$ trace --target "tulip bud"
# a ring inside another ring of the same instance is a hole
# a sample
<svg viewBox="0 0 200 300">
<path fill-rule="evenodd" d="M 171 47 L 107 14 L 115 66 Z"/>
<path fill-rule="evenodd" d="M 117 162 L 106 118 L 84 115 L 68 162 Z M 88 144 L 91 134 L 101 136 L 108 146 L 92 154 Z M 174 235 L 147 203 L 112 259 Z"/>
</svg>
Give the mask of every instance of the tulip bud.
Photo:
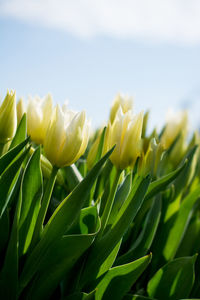
<svg viewBox="0 0 200 300">
<path fill-rule="evenodd" d="M 7 142 L 13 138 L 16 131 L 17 123 L 16 104 L 16 96 L 15 92 L 11 91 L 10 93 L 8 92 L 0 108 L 0 143 L 3 144 L 7 143 Z"/>
<path fill-rule="evenodd" d="M 86 112 L 76 113 L 69 110 L 64 112 L 58 104 L 54 110 L 53 115 L 46 134 L 44 142 L 44 150 L 47 157 L 52 164 L 53 165 L 59 167 L 69 166 L 79 159 L 84 153 L 88 143 L 89 133 L 89 122 L 86 120 L 85 113 Z"/>
<path fill-rule="evenodd" d="M 161 144 L 156 142 L 155 138 L 152 138 L 148 146 L 148 148 L 146 152 L 143 151 L 139 163 L 139 173 L 144 176 L 150 174 L 155 178 L 157 174 L 157 172 L 158 166 L 162 156 L 164 150 Z"/>
<path fill-rule="evenodd" d="M 52 114 L 53 106 L 52 96 L 49 94 L 47 96 L 42 99 L 41 97 L 29 98 L 29 100 L 27 110 L 27 131 L 31 138 L 36 144 L 43 144 L 46 133 Z"/>
<path fill-rule="evenodd" d="M 115 118 L 117 112 L 120 106 L 121 106 L 122 112 L 124 113 L 128 112 L 128 111 L 133 109 L 133 102 L 132 98 L 128 97 L 122 97 L 119 93 L 116 98 L 115 98 L 111 108 L 110 115 L 110 120 L 111 124 L 112 124 Z"/>
<path fill-rule="evenodd" d="M 107 127 L 108 132 L 106 136 L 106 140 L 105 142 L 107 146 L 106 148 L 109 149 L 114 145 L 116 146 L 113 152 L 110 157 L 110 159 L 115 166 L 119 169 L 124 169 L 129 166 L 133 166 L 136 160 L 141 154 L 141 138 L 143 119 L 143 112 L 135 116 L 129 111 L 124 114 L 120 106 L 113 123 L 113 124 L 109 123 L 108 128 Z"/>
<path fill-rule="evenodd" d="M 19 124 L 25 112 L 25 108 L 24 103 L 22 98 L 20 98 L 17 104 L 17 124 Z"/>
<path fill-rule="evenodd" d="M 187 111 L 182 111 L 177 113 L 173 113 L 171 110 L 168 114 L 166 126 L 161 138 L 161 143 L 165 149 L 169 148 L 176 138 L 180 133 L 183 137 L 184 140 L 187 135 L 188 131 L 188 115 Z"/>
</svg>

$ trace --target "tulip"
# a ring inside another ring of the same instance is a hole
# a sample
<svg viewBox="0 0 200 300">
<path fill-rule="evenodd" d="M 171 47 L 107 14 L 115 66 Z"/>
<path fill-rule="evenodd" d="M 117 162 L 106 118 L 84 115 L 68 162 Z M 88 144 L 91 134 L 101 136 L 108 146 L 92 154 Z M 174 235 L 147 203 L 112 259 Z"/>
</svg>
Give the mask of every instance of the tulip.
<svg viewBox="0 0 200 300">
<path fill-rule="evenodd" d="M 113 123 L 118 110 L 121 105 L 122 112 L 124 113 L 128 112 L 128 111 L 133 109 L 133 102 L 132 98 L 128 97 L 122 97 L 119 93 L 116 98 L 115 98 L 111 108 L 110 115 L 110 120 L 111 124 Z"/>
<path fill-rule="evenodd" d="M 157 172 L 158 167 L 160 162 L 162 158 L 163 150 L 163 148 L 161 144 L 156 142 L 155 138 L 152 138 L 150 141 L 146 152 L 143 151 L 139 162 L 139 173 L 144 176 L 145 176 L 151 173 L 152 177 L 156 178 Z"/>
<path fill-rule="evenodd" d="M 46 136 L 44 142 L 44 150 L 47 157 L 52 164 L 53 165 L 59 168 L 60 167 L 68 166 L 72 164 L 80 158 L 84 153 L 88 143 L 89 133 L 89 123 L 86 119 L 85 112 L 76 113 L 69 110 L 63 111 L 58 104 L 53 113 L 52 119 L 47 130 Z"/>
<path fill-rule="evenodd" d="M 170 152 L 170 154 L 169 158 L 173 166 L 174 167 L 178 165 L 183 157 L 186 150 L 186 141 L 188 130 L 188 115 L 187 111 L 183 111 L 176 113 L 174 113 L 170 111 L 168 114 L 168 120 L 164 131 L 161 137 L 161 145 L 162 145 L 164 149 L 168 149 L 175 141 L 173 148 Z"/>
<path fill-rule="evenodd" d="M 17 124 L 19 124 L 25 112 L 25 108 L 24 103 L 22 98 L 20 98 L 17 104 Z"/>
<path fill-rule="evenodd" d="M 0 142 L 1 144 L 5 144 L 13 138 L 16 131 L 17 123 L 16 103 L 16 96 L 15 92 L 11 91 L 10 93 L 8 92 L 0 108 Z"/>
<path fill-rule="evenodd" d="M 122 170 L 129 166 L 133 167 L 136 160 L 141 154 L 141 137 L 143 121 L 143 112 L 139 113 L 140 114 L 134 116 L 130 110 L 124 114 L 121 107 L 119 107 L 115 119 L 113 123 L 109 123 L 108 128 L 108 132 L 106 136 L 106 145 L 108 150 L 114 145 L 116 145 L 115 149 L 111 155 L 110 159 L 117 168 Z"/>
<path fill-rule="evenodd" d="M 27 131 L 31 138 L 36 144 L 43 144 L 47 129 L 52 115 L 53 107 L 53 103 L 52 98 L 50 94 L 47 95 L 47 96 L 42 99 L 41 97 L 29 98 L 29 100 L 27 110 Z"/>
<path fill-rule="evenodd" d="M 163 145 L 164 149 L 166 149 L 170 147 L 178 135 L 180 134 L 185 138 L 187 134 L 188 130 L 188 115 L 187 111 L 183 111 L 176 113 L 171 112 L 173 111 L 169 111 L 167 118 L 167 123 L 161 138 L 161 144 Z"/>
</svg>

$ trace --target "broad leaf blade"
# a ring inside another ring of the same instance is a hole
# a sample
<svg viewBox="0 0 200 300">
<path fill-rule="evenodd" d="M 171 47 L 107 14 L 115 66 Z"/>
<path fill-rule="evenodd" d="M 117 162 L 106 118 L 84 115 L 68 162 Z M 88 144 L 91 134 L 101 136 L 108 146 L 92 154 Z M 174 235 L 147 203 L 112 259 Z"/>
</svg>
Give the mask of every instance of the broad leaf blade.
<svg viewBox="0 0 200 300">
<path fill-rule="evenodd" d="M 14 179 L 22 164 L 29 151 L 29 149 L 28 147 L 19 157 L 19 158 L 14 161 L 5 171 L 0 178 L 0 188 L 1 194 L 0 211 L 0 215 L 1 217 L 7 207 L 10 198 L 8 194 L 10 188 Z"/>
<path fill-rule="evenodd" d="M 115 267 L 109 270 L 97 286 L 97 290 L 95 298 L 97 300 L 107 300 L 114 299 L 118 300 L 122 299 L 125 294 L 129 291 L 131 287 L 136 281 L 140 276 L 146 268 L 151 260 L 151 255 L 149 255 L 128 264 Z"/>
<path fill-rule="evenodd" d="M 52 216 L 47 225 L 40 241 L 36 246 L 33 251 L 29 256 L 25 264 L 21 277 L 21 288 L 23 289 L 38 270 L 48 248 L 53 245 L 56 241 L 60 239 L 65 232 L 70 228 L 73 223 L 74 219 L 78 216 L 83 205 L 89 194 L 90 190 L 102 167 L 112 152 L 114 148 L 112 148 L 93 168 L 83 180 L 62 203 L 61 203 Z"/>
<path fill-rule="evenodd" d="M 100 220 L 98 216 L 97 211 L 95 207 L 91 207 L 83 210 L 80 219 L 80 230 L 81 234 L 67 235 L 56 241 L 52 246 L 48 248 L 35 276 L 32 282 L 31 286 L 28 290 L 27 294 L 27 298 L 36 299 L 38 300 L 49 299 L 52 293 L 64 276 L 64 275 L 69 274 L 69 278 L 71 273 L 69 273 L 76 262 L 79 258 L 88 248 L 91 244 L 94 239 L 100 228 Z M 87 234 L 82 233 L 87 231 Z"/>
<path fill-rule="evenodd" d="M 22 203 L 20 219 L 19 227 L 20 229 L 19 234 L 19 238 L 20 244 L 19 251 L 20 255 L 25 254 L 30 244 L 33 233 L 34 228 L 38 214 L 40 206 L 40 202 L 42 195 L 42 175 L 40 165 L 40 148 L 38 147 L 33 154 L 29 160 L 23 175 L 21 186 L 22 199 Z"/>
<path fill-rule="evenodd" d="M 12 149 L 10 150 L 2 156 L 0 158 L 0 174 L 2 174 L 5 170 L 16 157 L 27 144 L 29 140 L 29 138 L 28 138 L 22 142 L 18 145 Z"/>
<path fill-rule="evenodd" d="M 182 201 L 174 224 L 170 231 L 168 233 L 166 242 L 165 246 L 163 250 L 163 254 L 166 260 L 172 259 L 175 255 L 179 245 L 183 237 L 187 227 L 190 219 L 193 206 L 196 200 L 199 198 L 200 194 L 200 184 L 196 189 L 188 194 Z"/>
<path fill-rule="evenodd" d="M 122 264 L 128 263 L 142 256 L 146 255 L 150 248 L 153 240 L 156 233 L 161 214 L 161 199 L 159 199 L 161 198 L 155 199 L 151 209 L 150 210 L 146 218 L 142 231 L 127 253 L 126 253 L 120 257 L 119 258 L 116 263 L 117 265 Z"/>
<path fill-rule="evenodd" d="M 20 193 L 15 212 L 14 219 L 12 226 L 11 233 L 6 253 L 3 265 L 3 267 L 0 274 L 0 298 L 3 299 L 10 299 L 14 300 L 15 299 L 17 300 L 18 288 L 18 263 L 19 265 L 18 258 L 18 238 L 19 220 L 21 207 L 21 203 L 22 199 Z"/>
<path fill-rule="evenodd" d="M 27 127 L 26 118 L 26 114 L 24 114 L 18 126 L 17 130 L 10 146 L 10 149 L 14 148 L 14 147 L 23 142 L 26 138 Z"/>
<path fill-rule="evenodd" d="M 97 278 L 97 275 L 101 266 L 116 246 L 130 225 L 141 206 L 146 192 L 148 188 L 150 181 L 149 175 L 148 177 L 138 179 L 138 181 L 132 189 L 127 199 L 124 203 L 119 212 L 115 222 L 109 231 L 99 240 L 94 244 L 88 257 L 87 263 L 80 282 L 80 286 L 82 287 L 93 281 Z"/>
<path fill-rule="evenodd" d="M 129 193 L 131 189 L 132 178 L 131 174 L 128 174 L 125 179 L 124 181 L 119 188 L 116 194 L 114 202 L 110 216 L 107 224 L 108 228 L 114 223 L 116 217 L 124 202 L 128 196 Z"/>
<path fill-rule="evenodd" d="M 155 181 L 152 182 L 149 186 L 149 188 L 145 198 L 146 198 L 146 200 L 153 197 L 155 195 L 162 191 L 173 181 L 183 172 L 187 165 L 187 161 L 185 164 L 176 170 L 160 178 Z"/>
<path fill-rule="evenodd" d="M 147 289 L 149 297 L 154 297 L 158 299 L 167 300 L 172 300 L 184 298 L 189 296 L 191 290 L 193 285 L 195 276 L 194 273 L 194 266 L 196 259 L 196 255 L 192 257 L 186 257 L 178 258 L 172 261 L 165 265 L 160 269 L 157 272 L 149 282 Z"/>
</svg>

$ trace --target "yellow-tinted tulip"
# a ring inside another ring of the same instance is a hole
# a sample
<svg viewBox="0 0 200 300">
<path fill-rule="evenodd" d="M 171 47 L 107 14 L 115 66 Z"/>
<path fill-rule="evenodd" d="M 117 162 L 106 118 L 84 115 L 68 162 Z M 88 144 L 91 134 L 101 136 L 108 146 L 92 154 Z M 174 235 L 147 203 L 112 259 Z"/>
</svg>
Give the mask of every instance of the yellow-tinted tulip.
<svg viewBox="0 0 200 300">
<path fill-rule="evenodd" d="M 124 113 L 128 112 L 128 111 L 133 109 L 133 102 L 132 98 L 125 96 L 121 96 L 119 93 L 114 100 L 110 111 L 110 120 L 111 124 L 112 124 L 114 120 L 118 110 L 121 105 L 122 112 Z"/>
<path fill-rule="evenodd" d="M 29 98 L 29 100 L 27 110 L 27 131 L 31 138 L 36 144 L 43 144 L 46 133 L 49 123 L 51 119 L 53 108 L 53 103 L 52 98 L 50 94 L 49 93 L 46 97 L 42 98 L 38 97 L 38 96 L 34 98 Z"/>
<path fill-rule="evenodd" d="M 113 152 L 110 157 L 111 161 L 117 168 L 122 170 L 129 166 L 133 166 L 137 158 L 141 153 L 141 136 L 143 120 L 143 112 L 139 113 L 140 114 L 134 116 L 130 110 L 124 114 L 121 107 L 119 107 L 115 118 L 113 124 L 109 123 L 108 128 L 108 133 L 106 137 L 106 148 L 109 149 L 114 145 L 116 146 Z"/>
<path fill-rule="evenodd" d="M 175 113 L 174 113 L 170 111 L 168 115 L 166 127 L 161 138 L 161 143 L 165 149 L 169 148 L 178 135 L 180 134 L 185 138 L 187 134 L 188 130 L 188 115 L 187 111 L 182 111 Z"/>
<path fill-rule="evenodd" d="M 156 142 L 155 138 L 152 138 L 151 141 L 150 141 L 146 152 L 144 154 L 144 150 L 143 150 L 140 161 L 139 162 L 139 173 L 143 175 L 144 176 L 148 174 L 150 174 L 154 177 L 156 177 L 158 166 L 162 156 L 163 152 L 163 148 L 161 144 Z"/>
<path fill-rule="evenodd" d="M 16 97 L 15 92 L 11 91 L 10 93 L 8 92 L 0 108 L 0 143 L 3 144 L 7 143 L 8 141 L 12 139 L 16 131 L 17 123 L 16 103 Z"/>
<path fill-rule="evenodd" d="M 177 113 L 170 112 L 168 115 L 168 119 L 165 130 L 164 131 L 162 136 L 161 137 L 161 145 L 162 145 L 164 149 L 168 149 L 172 144 L 175 140 L 177 138 L 178 138 L 171 152 L 170 153 L 170 160 L 172 163 L 174 167 L 178 165 L 183 157 L 187 146 L 186 144 L 186 140 L 188 132 L 188 115 L 187 111 L 181 111 Z"/>
<path fill-rule="evenodd" d="M 89 135 L 89 123 L 86 119 L 85 112 L 77 113 L 67 110 L 63 111 L 58 104 L 53 113 L 52 119 L 49 125 L 46 135 L 44 143 L 44 147 L 45 153 L 50 162 L 55 166 L 60 167 L 68 166 L 72 164 L 79 159 L 81 155 L 83 155 L 87 146 Z"/>
<path fill-rule="evenodd" d="M 17 104 L 17 124 L 19 124 L 25 112 L 25 106 L 22 98 L 20 98 Z"/>
</svg>

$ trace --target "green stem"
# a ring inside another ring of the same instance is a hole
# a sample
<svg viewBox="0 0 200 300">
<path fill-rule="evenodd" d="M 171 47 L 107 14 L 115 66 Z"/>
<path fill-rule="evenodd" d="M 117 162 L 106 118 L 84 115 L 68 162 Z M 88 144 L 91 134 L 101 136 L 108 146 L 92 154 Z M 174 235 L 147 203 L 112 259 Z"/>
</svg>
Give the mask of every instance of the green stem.
<svg viewBox="0 0 200 300">
<path fill-rule="evenodd" d="M 44 221 L 47 211 L 51 197 L 56 179 L 57 173 L 59 169 L 58 168 L 54 166 L 52 170 L 51 174 L 47 182 L 45 189 L 44 196 L 43 195 L 41 206 L 36 223 L 36 224 L 32 241 L 32 244 L 36 245 L 35 244 L 39 239 L 41 235 L 43 229 L 43 225 Z"/>
<path fill-rule="evenodd" d="M 49 179 L 50 176 L 53 168 L 52 165 L 48 159 L 42 154 L 41 153 L 40 159 L 42 172 L 45 179 Z M 66 189 L 66 186 L 64 177 L 62 173 L 62 170 L 60 169 L 57 174 L 56 181 L 58 184 L 62 186 Z M 35 150 L 32 146 L 30 149 L 30 157 L 34 152 Z"/>
<path fill-rule="evenodd" d="M 112 185 L 111 190 L 106 203 L 102 216 L 101 221 L 101 227 L 100 231 L 98 235 L 98 239 L 101 238 L 104 231 L 106 227 L 111 211 L 114 201 L 115 196 L 117 189 L 120 176 L 122 171 L 118 169 L 117 169 L 114 180 Z"/>
</svg>

